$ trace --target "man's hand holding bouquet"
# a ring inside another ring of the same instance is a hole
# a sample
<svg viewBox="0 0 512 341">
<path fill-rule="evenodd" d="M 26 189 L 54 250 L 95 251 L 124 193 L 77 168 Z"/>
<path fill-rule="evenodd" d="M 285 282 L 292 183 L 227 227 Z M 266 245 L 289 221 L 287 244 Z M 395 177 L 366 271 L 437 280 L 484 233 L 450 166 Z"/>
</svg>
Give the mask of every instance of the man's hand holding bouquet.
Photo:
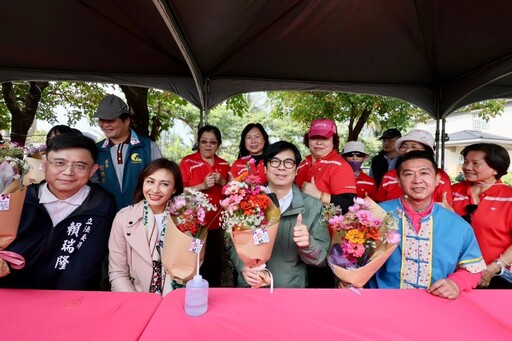
<svg viewBox="0 0 512 341">
<path fill-rule="evenodd" d="M 280 211 L 269 196 L 265 187 L 259 185 L 259 178 L 247 172 L 243 173 L 223 187 L 223 194 L 227 197 L 219 203 L 223 208 L 222 217 L 223 227 L 230 236 L 239 258 L 243 262 L 244 266 L 253 270 L 252 272 L 260 276 L 262 285 L 272 285 L 272 278 L 270 272 L 265 269 L 265 262 L 270 259 L 278 228 L 280 217 Z"/>
</svg>

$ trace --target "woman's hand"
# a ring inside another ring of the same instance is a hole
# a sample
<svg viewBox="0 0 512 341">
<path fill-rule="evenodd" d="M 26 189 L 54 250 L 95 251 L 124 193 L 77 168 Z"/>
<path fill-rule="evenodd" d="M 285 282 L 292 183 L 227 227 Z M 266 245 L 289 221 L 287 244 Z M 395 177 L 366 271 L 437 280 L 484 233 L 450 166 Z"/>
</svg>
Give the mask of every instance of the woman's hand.
<svg viewBox="0 0 512 341">
<path fill-rule="evenodd" d="M 209 173 L 205 178 L 202 185 L 203 185 L 204 189 L 205 190 L 209 189 L 215 185 L 215 178 L 214 174 L 216 173 Z"/>
<path fill-rule="evenodd" d="M 317 186 L 316 186 L 314 177 L 312 177 L 311 182 L 303 182 L 302 186 L 302 190 L 303 192 L 308 194 L 313 197 L 319 199 L 321 195 L 322 194 L 320 190 L 318 190 Z"/>
<path fill-rule="evenodd" d="M 491 280 L 495 275 L 501 271 L 500 267 L 494 262 L 489 263 L 486 268 L 482 273 L 482 277 L 478 285 L 478 287 L 485 288 L 489 286 Z"/>
<path fill-rule="evenodd" d="M 242 274 L 246 282 L 253 288 L 258 288 L 264 284 L 259 274 L 259 271 L 252 269 L 254 268 L 244 266 L 242 269 Z"/>
<path fill-rule="evenodd" d="M 226 182 L 224 178 L 223 179 L 220 173 L 221 172 L 215 171 L 212 174 L 214 178 L 214 182 L 215 184 L 219 184 L 220 186 L 224 186 Z"/>
<path fill-rule="evenodd" d="M 441 297 L 452 300 L 456 299 L 460 294 L 460 290 L 456 283 L 450 279 L 446 278 L 437 281 L 430 286 L 427 290 L 430 293 L 435 296 Z"/>
</svg>

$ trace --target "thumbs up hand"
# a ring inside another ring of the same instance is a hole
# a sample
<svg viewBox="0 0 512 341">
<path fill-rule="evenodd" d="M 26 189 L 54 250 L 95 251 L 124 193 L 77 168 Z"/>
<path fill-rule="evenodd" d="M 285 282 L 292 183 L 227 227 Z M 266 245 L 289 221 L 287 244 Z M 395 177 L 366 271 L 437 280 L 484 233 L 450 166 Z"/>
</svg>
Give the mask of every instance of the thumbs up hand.
<svg viewBox="0 0 512 341">
<path fill-rule="evenodd" d="M 315 198 L 319 198 L 321 194 L 321 191 L 319 191 L 316 185 L 314 175 L 311 180 L 311 182 L 304 182 L 302 185 L 302 190 L 305 194 L 306 193 Z"/>
<path fill-rule="evenodd" d="M 445 190 L 442 195 L 442 201 L 437 203 L 439 204 L 439 205 L 445 208 L 454 212 L 454 210 L 452 206 L 450 204 L 447 199 L 447 193 Z"/>
<path fill-rule="evenodd" d="M 302 214 L 297 215 L 297 220 L 295 225 L 293 229 L 293 239 L 296 244 L 299 248 L 308 247 L 310 243 L 310 236 L 308 231 L 307 226 L 302 223 Z"/>
</svg>

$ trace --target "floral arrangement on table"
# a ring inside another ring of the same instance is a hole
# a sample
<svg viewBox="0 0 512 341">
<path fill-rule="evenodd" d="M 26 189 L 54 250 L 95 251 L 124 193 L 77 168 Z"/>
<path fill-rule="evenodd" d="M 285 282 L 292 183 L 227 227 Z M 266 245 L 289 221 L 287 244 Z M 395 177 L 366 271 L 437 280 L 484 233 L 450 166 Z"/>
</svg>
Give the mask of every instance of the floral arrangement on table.
<svg viewBox="0 0 512 341">
<path fill-rule="evenodd" d="M 202 262 L 204 258 L 204 247 L 207 237 L 207 224 L 205 217 L 207 211 L 216 211 L 215 205 L 211 204 L 207 195 L 202 192 L 192 188 L 185 188 L 183 193 L 173 198 L 169 207 L 169 211 L 172 219 L 168 221 L 164 239 L 164 245 L 162 255 L 162 263 L 167 273 L 173 280 L 179 284 L 184 284 L 193 277 Z"/>
<path fill-rule="evenodd" d="M 254 267 L 259 270 L 263 281 L 272 286 L 272 276 L 265 268 L 265 263 L 270 258 L 277 233 L 280 216 L 280 211 L 272 199 L 267 188 L 259 184 L 260 179 L 247 170 L 223 187 L 222 193 L 227 197 L 219 202 L 223 209 L 221 217 L 223 227 L 230 236 L 239 258 L 245 266 Z"/>
<path fill-rule="evenodd" d="M 331 204 L 325 208 L 324 215 L 329 227 L 333 229 L 333 233 L 328 262 L 336 276 L 344 283 L 356 287 L 362 287 L 384 263 L 396 248 L 401 239 L 398 230 L 398 221 L 396 217 L 389 215 L 370 199 L 356 198 L 346 214 L 342 215 L 341 210 Z"/>
</svg>

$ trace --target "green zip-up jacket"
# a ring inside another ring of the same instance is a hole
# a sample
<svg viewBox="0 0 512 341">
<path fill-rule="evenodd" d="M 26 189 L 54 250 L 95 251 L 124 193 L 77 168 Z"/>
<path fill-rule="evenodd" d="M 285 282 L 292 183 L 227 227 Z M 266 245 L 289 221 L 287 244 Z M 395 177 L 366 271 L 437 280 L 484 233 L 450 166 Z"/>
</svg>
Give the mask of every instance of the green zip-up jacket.
<svg viewBox="0 0 512 341">
<path fill-rule="evenodd" d="M 290 206 L 286 211 L 281 213 L 281 217 L 275 242 L 270 260 L 266 264 L 267 268 L 273 274 L 275 287 L 292 288 L 305 288 L 307 284 L 307 279 L 306 264 L 314 266 L 325 266 L 328 249 L 330 244 L 330 238 L 326 224 L 322 219 L 322 205 L 320 201 L 300 191 L 297 186 L 293 183 L 293 198 Z M 302 222 L 307 226 L 310 236 L 310 246 L 299 249 L 293 240 L 293 230 L 299 213 L 302 213 L 303 218 Z M 239 274 L 238 281 L 240 287 L 249 287 L 241 273 L 243 264 L 238 257 L 235 248 L 230 239 L 228 242 L 228 251 L 233 265 L 237 270 Z"/>
</svg>

